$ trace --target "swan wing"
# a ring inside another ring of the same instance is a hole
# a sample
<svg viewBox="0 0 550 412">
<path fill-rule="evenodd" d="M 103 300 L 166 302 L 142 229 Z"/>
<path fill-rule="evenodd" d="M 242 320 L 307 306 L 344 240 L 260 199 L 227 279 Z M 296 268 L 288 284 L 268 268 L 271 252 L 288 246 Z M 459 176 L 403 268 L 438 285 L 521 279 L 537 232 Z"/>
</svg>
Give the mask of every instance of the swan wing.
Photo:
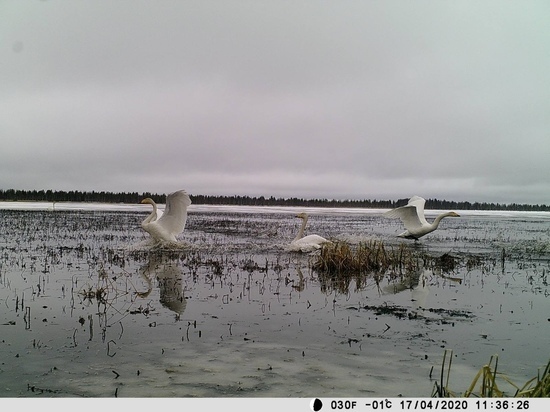
<svg viewBox="0 0 550 412">
<path fill-rule="evenodd" d="M 298 242 L 305 244 L 312 244 L 321 245 L 321 244 L 329 242 L 328 240 L 321 236 L 319 235 L 313 234 L 304 237 L 298 240 Z"/>
<path fill-rule="evenodd" d="M 184 230 L 187 218 L 187 208 L 192 203 L 188 194 L 183 190 L 181 190 L 167 195 L 166 202 L 166 206 L 163 215 L 155 222 L 161 227 L 163 231 L 173 236 L 179 234 Z"/>
<path fill-rule="evenodd" d="M 330 243 L 330 241 L 326 239 L 321 236 L 313 234 L 314 235 L 309 235 L 299 239 L 293 241 L 290 245 L 290 249 L 293 250 L 305 252 L 308 252 L 320 249 L 324 243 Z"/>
<path fill-rule="evenodd" d="M 301 252 L 312 252 L 321 248 L 324 243 L 330 243 L 330 241 L 321 236 L 317 235 L 308 235 L 300 239 L 292 241 L 289 249 L 294 251 Z"/>
<path fill-rule="evenodd" d="M 418 218 L 423 226 L 430 224 L 426 221 L 425 217 L 425 213 L 424 210 L 426 202 L 424 198 L 418 196 L 414 196 L 408 201 L 408 206 L 412 206 L 416 207 L 416 212 L 418 216 Z"/>
<path fill-rule="evenodd" d="M 424 211 L 425 199 L 418 196 L 413 196 L 409 201 L 407 205 L 389 211 L 384 213 L 384 216 L 390 218 L 400 218 L 406 229 L 411 231 L 429 224 L 424 217 Z"/>
</svg>

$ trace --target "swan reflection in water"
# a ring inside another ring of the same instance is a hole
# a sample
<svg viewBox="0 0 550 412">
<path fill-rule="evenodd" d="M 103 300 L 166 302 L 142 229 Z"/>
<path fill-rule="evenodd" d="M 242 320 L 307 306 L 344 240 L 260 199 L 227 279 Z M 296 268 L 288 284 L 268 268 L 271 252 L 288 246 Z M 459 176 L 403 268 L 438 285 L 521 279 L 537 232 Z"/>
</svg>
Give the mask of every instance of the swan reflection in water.
<svg viewBox="0 0 550 412">
<path fill-rule="evenodd" d="M 415 310 L 424 309 L 426 306 L 426 302 L 430 291 L 429 284 L 429 279 L 433 274 L 432 270 L 422 270 L 418 278 L 418 282 L 411 290 L 411 300 L 413 303 L 413 307 Z"/>
<path fill-rule="evenodd" d="M 398 282 L 387 285 L 382 288 L 383 293 L 388 294 L 397 294 L 406 290 L 410 290 L 412 304 L 414 310 L 423 310 L 427 308 L 426 305 L 430 291 L 430 283 L 437 282 L 436 279 L 439 278 L 447 280 L 451 282 L 461 284 L 463 279 L 459 278 L 444 275 L 440 270 L 422 269 L 408 277 L 407 282 Z"/>
<path fill-rule="evenodd" d="M 171 258 L 165 257 L 160 253 L 150 253 L 148 263 L 142 266 L 139 271 L 140 274 L 144 279 L 148 286 L 147 291 L 137 294 L 141 297 L 145 298 L 150 294 L 153 288 L 153 279 L 156 279 L 159 289 L 160 297 L 159 302 L 166 308 L 174 312 L 179 316 L 185 311 L 186 303 L 182 279 L 182 271 Z"/>
<path fill-rule="evenodd" d="M 291 279 L 288 274 L 285 280 L 285 285 L 292 283 L 292 288 L 298 292 L 302 292 L 305 288 L 305 281 L 301 268 L 298 266 L 296 266 L 296 272 L 298 276 L 298 282 L 295 281 L 295 279 Z"/>
<path fill-rule="evenodd" d="M 430 290 L 429 285 L 430 280 L 433 275 L 432 270 L 422 269 L 406 278 L 406 280 L 391 283 L 382 287 L 381 290 L 383 294 L 397 294 L 410 289 L 411 296 L 411 300 L 413 304 L 413 308 L 417 310 L 425 307 Z"/>
</svg>

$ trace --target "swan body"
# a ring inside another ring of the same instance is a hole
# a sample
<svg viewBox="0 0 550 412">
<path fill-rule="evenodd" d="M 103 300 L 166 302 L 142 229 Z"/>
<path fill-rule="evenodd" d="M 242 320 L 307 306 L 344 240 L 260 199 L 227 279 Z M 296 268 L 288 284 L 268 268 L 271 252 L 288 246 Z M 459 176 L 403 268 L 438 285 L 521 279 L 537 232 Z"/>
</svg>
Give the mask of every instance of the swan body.
<svg viewBox="0 0 550 412">
<path fill-rule="evenodd" d="M 397 208 L 384 213 L 384 216 L 390 218 L 400 218 L 406 229 L 406 231 L 398 235 L 398 237 L 417 240 L 421 237 L 436 230 L 438 227 L 441 220 L 446 217 L 457 217 L 461 216 L 454 212 L 446 212 L 436 217 L 432 223 L 427 222 L 425 218 L 424 211 L 425 199 L 418 196 L 413 196 L 409 201 L 407 205 L 402 207 Z"/>
<path fill-rule="evenodd" d="M 177 242 L 176 236 L 184 231 L 187 218 L 187 207 L 192 204 L 188 194 L 183 190 L 169 194 L 166 198 L 166 207 L 161 217 L 157 219 L 157 204 L 150 198 L 143 199 L 141 203 L 153 205 L 153 212 L 142 222 L 141 227 L 150 234 L 153 239 L 158 242 Z"/>
<path fill-rule="evenodd" d="M 290 245 L 291 249 L 296 251 L 309 252 L 317 250 L 321 248 L 324 243 L 329 243 L 331 242 L 321 236 L 315 234 L 304 236 L 305 227 L 306 227 L 308 219 L 308 215 L 305 213 L 300 213 L 295 217 L 302 219 L 302 224 L 297 235 Z"/>
</svg>

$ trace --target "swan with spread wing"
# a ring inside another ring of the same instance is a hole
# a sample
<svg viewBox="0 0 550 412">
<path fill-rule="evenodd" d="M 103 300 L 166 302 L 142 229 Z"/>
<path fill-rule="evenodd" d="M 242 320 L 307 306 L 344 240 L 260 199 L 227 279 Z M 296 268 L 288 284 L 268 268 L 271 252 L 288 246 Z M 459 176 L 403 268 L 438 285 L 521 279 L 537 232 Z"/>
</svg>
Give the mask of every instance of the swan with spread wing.
<svg viewBox="0 0 550 412">
<path fill-rule="evenodd" d="M 413 196 L 409 201 L 407 205 L 402 207 L 397 208 L 384 213 L 384 216 L 390 218 L 400 218 L 407 230 L 397 236 L 400 237 L 417 240 L 421 237 L 436 230 L 438 227 L 441 220 L 446 217 L 459 217 L 461 216 L 454 212 L 446 212 L 436 217 L 432 223 L 427 222 L 424 213 L 425 199 L 418 196 Z"/>
<path fill-rule="evenodd" d="M 176 236 L 183 232 L 187 218 L 187 208 L 192 203 L 188 194 L 183 190 L 168 194 L 166 198 L 166 207 L 161 217 L 157 219 L 157 204 L 150 198 L 143 199 L 141 203 L 153 205 L 153 212 L 142 222 L 141 227 L 151 235 L 152 239 L 160 243 L 167 242 L 177 242 Z"/>
</svg>

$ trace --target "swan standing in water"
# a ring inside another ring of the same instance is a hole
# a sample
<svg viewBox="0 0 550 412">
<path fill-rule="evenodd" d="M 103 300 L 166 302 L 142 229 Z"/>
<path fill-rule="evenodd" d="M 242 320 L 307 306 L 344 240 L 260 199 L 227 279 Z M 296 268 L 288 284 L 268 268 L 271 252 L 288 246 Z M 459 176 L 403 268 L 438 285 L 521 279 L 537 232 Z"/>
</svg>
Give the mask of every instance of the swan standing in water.
<svg viewBox="0 0 550 412">
<path fill-rule="evenodd" d="M 290 245 L 291 250 L 301 251 L 304 252 L 308 252 L 320 249 L 324 243 L 331 243 L 328 240 L 316 234 L 305 236 L 304 235 L 305 228 L 307 224 L 308 219 L 308 215 L 305 213 L 301 213 L 295 216 L 302 219 L 302 224 L 300 229 L 297 235 Z"/>
<path fill-rule="evenodd" d="M 166 207 L 161 217 L 157 221 L 157 204 L 150 198 L 143 199 L 140 203 L 151 204 L 153 207 L 153 212 L 142 222 L 141 227 L 150 234 L 152 238 L 158 243 L 172 242 L 177 243 L 176 235 L 182 233 L 185 227 L 187 216 L 187 207 L 192 204 L 188 194 L 183 190 L 169 194 L 166 198 Z"/>
<path fill-rule="evenodd" d="M 454 212 L 447 212 L 437 216 L 432 223 L 428 223 L 425 218 L 424 211 L 425 199 L 418 196 L 413 196 L 409 201 L 407 205 L 402 207 L 397 208 L 384 213 L 384 216 L 390 218 L 400 218 L 407 230 L 397 236 L 400 237 L 417 240 L 421 237 L 437 229 L 441 220 L 446 217 L 459 217 L 461 216 Z"/>
</svg>

